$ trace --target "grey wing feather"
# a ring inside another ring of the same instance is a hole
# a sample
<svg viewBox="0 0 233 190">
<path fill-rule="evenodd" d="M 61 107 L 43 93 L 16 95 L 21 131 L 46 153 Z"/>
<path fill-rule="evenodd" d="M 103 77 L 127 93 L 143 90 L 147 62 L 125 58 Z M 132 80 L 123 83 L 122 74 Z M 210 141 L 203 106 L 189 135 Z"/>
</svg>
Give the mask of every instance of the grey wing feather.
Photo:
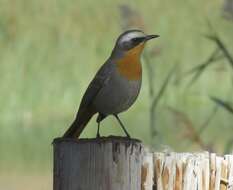
<svg viewBox="0 0 233 190">
<path fill-rule="evenodd" d="M 94 78 L 89 85 L 84 95 L 80 105 L 80 108 L 83 108 L 88 106 L 92 103 L 94 99 L 97 95 L 100 90 L 101 90 L 103 86 L 107 84 L 108 80 L 109 79 L 111 74 L 110 74 L 112 70 L 112 64 L 107 62 L 99 69 L 99 70 L 96 74 Z"/>
</svg>

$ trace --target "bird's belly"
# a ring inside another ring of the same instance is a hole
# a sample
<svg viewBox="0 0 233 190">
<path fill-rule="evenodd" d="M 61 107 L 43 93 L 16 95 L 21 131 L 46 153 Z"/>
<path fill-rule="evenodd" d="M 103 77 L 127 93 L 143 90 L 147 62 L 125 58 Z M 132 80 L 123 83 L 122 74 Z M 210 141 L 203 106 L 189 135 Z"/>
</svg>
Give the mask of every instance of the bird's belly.
<svg viewBox="0 0 233 190">
<path fill-rule="evenodd" d="M 113 77 L 109 80 L 107 85 L 102 88 L 96 97 L 93 103 L 97 111 L 101 113 L 106 115 L 113 114 L 117 114 L 126 110 L 134 103 L 140 91 L 141 85 L 141 79 L 139 80 L 128 80 L 123 77 L 122 77 L 117 76 Z"/>
</svg>

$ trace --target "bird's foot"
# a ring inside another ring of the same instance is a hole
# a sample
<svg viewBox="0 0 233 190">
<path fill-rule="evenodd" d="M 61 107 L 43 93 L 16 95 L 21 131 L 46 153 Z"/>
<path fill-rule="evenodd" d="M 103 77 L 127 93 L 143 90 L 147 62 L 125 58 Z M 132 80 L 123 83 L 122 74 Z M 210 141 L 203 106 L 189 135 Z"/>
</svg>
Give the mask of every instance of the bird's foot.
<svg viewBox="0 0 233 190">
<path fill-rule="evenodd" d="M 131 137 L 128 133 L 126 136 L 127 139 L 131 139 Z"/>
<path fill-rule="evenodd" d="M 102 137 L 100 135 L 98 132 L 96 136 L 97 139 Z"/>
</svg>

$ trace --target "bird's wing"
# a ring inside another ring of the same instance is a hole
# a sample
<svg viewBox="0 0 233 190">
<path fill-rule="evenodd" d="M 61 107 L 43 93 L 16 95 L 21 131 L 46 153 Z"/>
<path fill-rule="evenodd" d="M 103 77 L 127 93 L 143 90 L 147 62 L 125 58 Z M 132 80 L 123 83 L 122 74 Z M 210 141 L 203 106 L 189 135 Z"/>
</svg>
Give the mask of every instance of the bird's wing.
<svg viewBox="0 0 233 190">
<path fill-rule="evenodd" d="M 113 66 L 110 62 L 110 65 L 107 61 L 99 70 L 96 74 L 94 78 L 89 85 L 83 97 L 80 105 L 80 109 L 87 107 L 92 103 L 94 99 L 97 95 L 100 90 L 107 84 L 109 79 L 111 75 L 110 73 L 111 73 L 113 69 Z"/>
</svg>

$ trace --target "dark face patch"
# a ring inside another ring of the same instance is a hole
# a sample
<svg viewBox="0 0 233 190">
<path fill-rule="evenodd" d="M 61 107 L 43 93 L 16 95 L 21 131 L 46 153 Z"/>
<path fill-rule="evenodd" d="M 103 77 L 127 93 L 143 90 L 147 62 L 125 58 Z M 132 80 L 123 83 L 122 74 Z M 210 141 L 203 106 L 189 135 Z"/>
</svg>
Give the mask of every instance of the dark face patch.
<svg viewBox="0 0 233 190">
<path fill-rule="evenodd" d="M 131 40 L 123 42 L 121 45 L 121 48 L 124 50 L 129 50 L 139 45 L 139 44 L 144 42 L 145 41 L 145 37 L 134 37 L 136 38 L 132 38 Z"/>
<path fill-rule="evenodd" d="M 146 37 L 136 37 L 131 40 L 134 46 L 137 46 L 139 43 L 144 42 L 145 38 Z"/>
</svg>

